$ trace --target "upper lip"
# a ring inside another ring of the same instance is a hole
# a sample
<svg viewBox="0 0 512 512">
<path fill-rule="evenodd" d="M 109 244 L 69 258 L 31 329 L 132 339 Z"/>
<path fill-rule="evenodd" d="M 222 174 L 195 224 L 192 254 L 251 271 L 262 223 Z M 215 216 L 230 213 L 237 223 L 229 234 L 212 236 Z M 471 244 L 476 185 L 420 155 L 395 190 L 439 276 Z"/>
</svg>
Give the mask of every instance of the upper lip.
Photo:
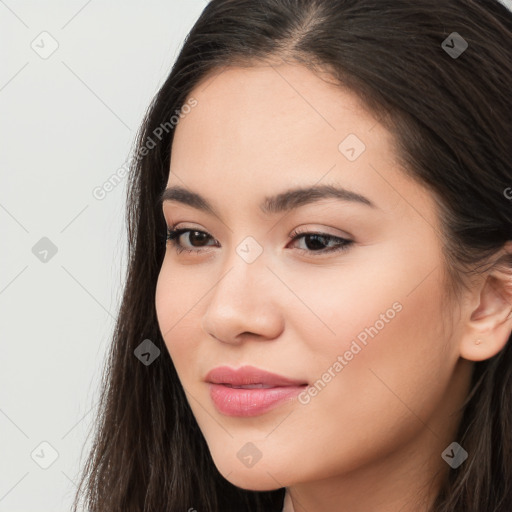
<svg viewBox="0 0 512 512">
<path fill-rule="evenodd" d="M 296 386 L 306 385 L 308 382 L 289 378 L 276 374 L 251 366 L 243 366 L 237 369 L 226 366 L 221 366 L 213 369 L 205 376 L 205 381 L 217 384 L 228 384 L 232 386 L 240 386 L 261 384 L 267 386 L 275 387 Z"/>
</svg>

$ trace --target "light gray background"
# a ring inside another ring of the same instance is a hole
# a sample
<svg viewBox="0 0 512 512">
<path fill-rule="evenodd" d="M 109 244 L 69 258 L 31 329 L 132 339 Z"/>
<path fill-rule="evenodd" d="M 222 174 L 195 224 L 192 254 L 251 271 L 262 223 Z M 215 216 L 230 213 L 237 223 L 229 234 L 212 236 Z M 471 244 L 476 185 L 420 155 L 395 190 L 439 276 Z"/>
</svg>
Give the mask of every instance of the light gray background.
<svg viewBox="0 0 512 512">
<path fill-rule="evenodd" d="M 69 511 L 81 463 L 91 445 L 87 436 L 92 425 L 100 375 L 119 303 L 126 262 L 124 206 L 126 178 L 100 201 L 92 193 L 127 161 L 135 135 L 147 106 L 169 72 L 185 36 L 205 6 L 206 0 L 103 2 L 99 0 L 48 1 L 44 2 L 0 0 L 1 65 L 0 70 L 0 170 L 1 174 L 0 205 L 1 246 L 0 257 L 0 315 L 1 341 L 0 364 L 0 512 L 54 512 Z M 40 252 L 32 248 L 45 236 L 58 248 L 56 254 Z M 502 1 L 512 10 L 512 0 Z M 59 48 L 47 56 L 57 43 Z M 46 470 L 40 466 L 52 463 Z"/>
<path fill-rule="evenodd" d="M 0 1 L 1 66 L 0 71 L 0 227 L 1 231 L 0 270 L 0 512 L 69 512 L 80 465 L 91 443 L 85 439 L 94 415 L 100 374 L 116 316 L 126 264 L 124 205 L 126 177 L 101 201 L 91 193 L 120 168 L 130 155 L 131 145 L 148 104 L 168 74 L 185 37 L 207 2 L 203 0 L 105 2 L 100 0 L 46 1 Z M 58 252 L 44 263 L 31 250 L 42 237 L 49 238 Z M 32 40 L 38 51 L 50 51 L 55 43 L 47 36 L 38 36 L 45 30 L 58 42 L 58 49 L 45 60 L 31 48 Z M 58 458 L 44 470 L 31 457 L 40 462 L 52 462 L 52 452 L 42 442 L 47 441 L 58 453 Z"/>
</svg>

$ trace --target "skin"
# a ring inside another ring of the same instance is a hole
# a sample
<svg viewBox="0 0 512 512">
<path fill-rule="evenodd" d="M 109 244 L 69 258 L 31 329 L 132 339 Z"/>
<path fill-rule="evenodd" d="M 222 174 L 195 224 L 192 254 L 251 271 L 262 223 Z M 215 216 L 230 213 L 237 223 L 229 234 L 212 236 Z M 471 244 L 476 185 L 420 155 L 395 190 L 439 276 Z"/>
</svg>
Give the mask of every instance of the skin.
<svg viewBox="0 0 512 512">
<path fill-rule="evenodd" d="M 156 288 L 157 315 L 162 335 L 217 468 L 234 485 L 255 491 L 287 487 L 285 511 L 396 512 L 426 511 L 451 469 L 440 455 L 455 438 L 460 416 L 457 410 L 466 398 L 474 361 L 491 357 L 503 347 L 511 332 L 510 299 L 503 294 L 498 276 L 491 282 L 480 278 L 457 304 L 445 302 L 446 278 L 436 205 L 430 192 L 406 176 L 396 161 L 392 137 L 352 92 L 340 88 L 300 65 L 282 64 L 244 68 L 230 67 L 205 79 L 190 93 L 199 103 L 177 125 L 167 186 L 180 185 L 203 195 L 217 208 L 221 218 L 172 200 L 162 205 L 167 225 L 204 231 L 211 236 L 204 241 L 184 233 L 180 244 L 203 252 L 177 254 L 169 241 Z M 228 417 L 216 411 L 203 378 L 210 369 L 222 365 L 237 367 L 247 364 L 314 384 L 349 349 L 354 339 L 398 302 L 403 308 L 358 352 L 308 404 L 290 401 L 264 414 L 249 418 Z M 264 215 L 257 206 L 263 198 L 296 186 L 333 183 L 370 198 L 377 208 L 330 198 L 284 213 Z M 355 240 L 347 250 L 320 255 L 304 237 L 292 242 L 287 236 L 300 226 L 302 232 L 319 232 Z M 337 148 L 348 134 L 355 134 L 367 148 L 352 162 Z M 251 265 L 237 254 L 236 247 L 249 235 L 264 249 Z M 241 463 L 236 453 L 249 441 L 261 451 L 261 459 L 250 468 Z"/>
</svg>

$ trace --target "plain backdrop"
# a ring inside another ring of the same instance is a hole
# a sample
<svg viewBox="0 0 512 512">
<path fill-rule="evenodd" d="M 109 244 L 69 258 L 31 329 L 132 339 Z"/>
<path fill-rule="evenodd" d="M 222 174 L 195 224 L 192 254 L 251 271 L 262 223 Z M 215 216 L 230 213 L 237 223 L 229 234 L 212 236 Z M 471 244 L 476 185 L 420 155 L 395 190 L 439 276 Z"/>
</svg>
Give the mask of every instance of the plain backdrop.
<svg viewBox="0 0 512 512">
<path fill-rule="evenodd" d="M 127 162 L 138 127 L 150 101 L 167 76 L 188 31 L 206 5 L 206 0 L 128 1 L 73 0 L 36 2 L 0 0 L 1 65 L 0 70 L 0 222 L 1 232 L 0 273 L 0 512 L 69 512 L 80 468 L 90 447 L 89 433 L 97 401 L 100 377 L 120 301 L 126 262 L 126 240 L 124 208 L 126 178 L 100 199 L 93 193 Z M 512 9 L 512 0 L 502 1 Z"/>
<path fill-rule="evenodd" d="M 137 130 L 150 101 L 167 76 L 188 31 L 207 4 L 206 0 L 144 1 L 137 0 L 110 2 L 98 0 L 30 1 L 1 0 L 0 5 L 0 173 L 0 245 L 0 512 L 69 512 L 81 464 L 91 444 L 87 437 L 98 396 L 99 380 L 119 304 L 126 263 L 126 230 L 124 215 L 126 177 L 101 200 L 92 194 L 127 161 Z"/>
</svg>

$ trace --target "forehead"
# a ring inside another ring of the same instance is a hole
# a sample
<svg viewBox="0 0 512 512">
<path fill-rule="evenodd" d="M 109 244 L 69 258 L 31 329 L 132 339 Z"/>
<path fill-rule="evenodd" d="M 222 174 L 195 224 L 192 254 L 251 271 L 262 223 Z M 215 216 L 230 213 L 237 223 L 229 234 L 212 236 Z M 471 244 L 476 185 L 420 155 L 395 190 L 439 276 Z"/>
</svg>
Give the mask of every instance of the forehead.
<svg viewBox="0 0 512 512">
<path fill-rule="evenodd" d="M 375 126 L 377 121 L 354 93 L 319 76 L 303 66 L 286 64 L 276 65 L 266 65 L 260 64 L 248 68 L 230 67 L 221 69 L 207 76 L 189 95 L 197 100 L 198 106 L 177 125 L 181 128 L 193 123 L 194 131 L 210 131 L 210 138 L 234 136 L 237 143 L 246 142 L 244 136 L 249 137 L 253 146 L 260 142 L 270 142 L 291 143 L 300 139 L 306 140 L 326 138 L 326 145 L 337 142 L 343 134 L 354 133 L 361 137 Z"/>
<path fill-rule="evenodd" d="M 239 175 L 246 170 L 252 174 L 256 172 L 264 178 L 287 169 L 296 169 L 288 179 L 301 173 L 304 168 L 316 167 L 319 172 L 327 172 L 333 165 L 342 166 L 352 171 L 360 167 L 365 155 L 350 162 L 340 150 L 340 143 L 347 139 L 358 144 L 357 151 L 372 149 L 382 157 L 392 157 L 388 142 L 389 134 L 379 126 L 373 115 L 367 112 L 357 96 L 350 92 L 324 80 L 301 65 L 260 65 L 247 68 L 232 67 L 219 70 L 205 78 L 188 96 L 197 100 L 197 105 L 181 119 L 177 126 L 173 143 L 171 166 L 188 163 L 188 171 L 222 168 L 226 172 L 235 167 Z"/>
<path fill-rule="evenodd" d="M 397 164 L 393 148 L 393 137 L 365 107 L 356 94 L 326 80 L 301 65 L 255 65 L 249 68 L 230 67 L 216 71 L 200 82 L 188 96 L 197 100 L 197 105 L 178 122 L 173 142 L 168 185 L 178 185 L 190 188 L 234 208 L 245 208 L 250 198 L 257 205 L 261 198 L 292 187 L 319 184 L 335 184 L 365 195 L 385 210 L 391 209 L 408 197 L 411 204 L 429 202 L 425 190 L 406 176 Z"/>
</svg>

